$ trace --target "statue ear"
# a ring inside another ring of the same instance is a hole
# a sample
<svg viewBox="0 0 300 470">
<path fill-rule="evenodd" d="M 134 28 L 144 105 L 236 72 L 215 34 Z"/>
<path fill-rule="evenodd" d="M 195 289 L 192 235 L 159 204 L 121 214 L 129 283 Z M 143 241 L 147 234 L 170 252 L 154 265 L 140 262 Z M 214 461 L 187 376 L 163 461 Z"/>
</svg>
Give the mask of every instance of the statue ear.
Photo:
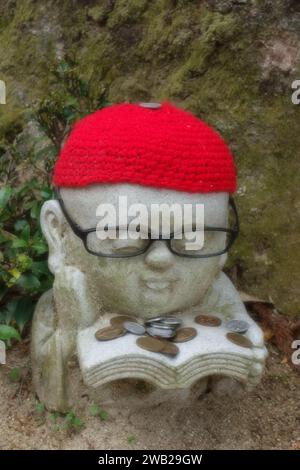
<svg viewBox="0 0 300 470">
<path fill-rule="evenodd" d="M 49 248 L 48 266 L 53 275 L 56 273 L 64 263 L 65 255 L 65 250 L 63 240 L 66 228 L 65 220 L 58 201 L 54 200 L 49 200 L 44 203 L 41 210 L 40 220 L 42 231 L 47 241 Z"/>
</svg>

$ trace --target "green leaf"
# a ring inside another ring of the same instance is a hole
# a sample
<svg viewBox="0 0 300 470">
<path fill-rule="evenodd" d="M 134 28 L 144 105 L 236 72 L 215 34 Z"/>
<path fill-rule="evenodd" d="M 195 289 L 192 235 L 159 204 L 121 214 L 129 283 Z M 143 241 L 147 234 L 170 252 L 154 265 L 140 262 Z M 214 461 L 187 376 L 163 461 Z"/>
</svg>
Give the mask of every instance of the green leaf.
<svg viewBox="0 0 300 470">
<path fill-rule="evenodd" d="M 2 300 L 2 299 L 8 291 L 8 288 L 3 284 L 1 284 L 0 287 L 0 300 Z"/>
<path fill-rule="evenodd" d="M 32 205 L 30 213 L 31 218 L 36 220 L 39 219 L 40 211 L 40 205 L 38 201 L 35 201 Z"/>
<path fill-rule="evenodd" d="M 0 189 L 0 209 L 4 209 L 12 195 L 13 191 L 14 190 L 10 187 L 8 186 Z"/>
<path fill-rule="evenodd" d="M 56 150 L 53 144 L 44 147 L 38 151 L 36 153 L 34 158 L 38 160 L 43 159 L 49 156 L 54 156 L 52 155 L 56 154 Z"/>
<path fill-rule="evenodd" d="M 94 416 L 99 417 L 101 421 L 106 421 L 108 418 L 109 414 L 98 405 L 96 404 L 94 404 L 90 406 L 89 410 L 91 415 Z"/>
<path fill-rule="evenodd" d="M 24 219 L 20 219 L 15 222 L 14 227 L 15 231 L 19 231 L 23 230 L 26 225 L 27 225 L 27 221 Z"/>
<path fill-rule="evenodd" d="M 37 254 L 43 254 L 47 252 L 48 250 L 48 246 L 47 248 L 46 242 L 45 244 L 42 240 L 38 242 L 33 244 L 32 247 L 32 248 L 36 253 Z"/>
<path fill-rule="evenodd" d="M 89 410 L 91 415 L 94 416 L 98 416 L 100 411 L 100 409 L 99 405 L 95 404 L 94 404 L 90 406 Z"/>
<path fill-rule="evenodd" d="M 15 339 L 20 341 L 21 339 L 19 332 L 13 327 L 8 325 L 0 325 L 0 340 L 6 341 L 8 340 Z"/>
<path fill-rule="evenodd" d="M 14 319 L 21 333 L 23 332 L 24 327 L 31 319 L 33 315 L 34 308 L 34 304 L 30 298 L 20 298 L 18 301 L 14 315 Z"/>
<path fill-rule="evenodd" d="M 30 227 L 28 223 L 24 226 L 24 227 L 21 233 L 21 235 L 22 239 L 26 241 L 28 244 L 30 237 Z"/>
<path fill-rule="evenodd" d="M 64 73 L 65 73 L 70 70 L 70 65 L 66 62 L 62 62 L 58 65 L 57 70 L 58 72 L 63 74 Z"/>
<path fill-rule="evenodd" d="M 32 274 L 24 274 L 22 275 L 21 275 L 17 283 L 18 285 L 19 286 L 25 290 L 30 290 L 28 291 L 37 290 L 40 286 L 40 282 L 38 278 Z"/>
<path fill-rule="evenodd" d="M 13 368 L 9 373 L 9 378 L 12 382 L 16 382 L 20 381 L 21 377 L 21 370 L 18 368 Z"/>
<path fill-rule="evenodd" d="M 31 269 L 33 274 L 36 275 L 42 274 L 47 275 L 49 275 L 49 270 L 47 261 L 34 261 L 32 264 Z"/>
<path fill-rule="evenodd" d="M 101 421 L 105 421 L 107 420 L 109 416 L 108 412 L 104 411 L 106 410 L 101 409 L 99 413 L 99 417 Z"/>
<path fill-rule="evenodd" d="M 50 188 L 45 187 L 43 188 L 42 189 L 40 193 L 42 198 L 47 200 L 53 197 L 53 190 Z"/>
<path fill-rule="evenodd" d="M 14 317 L 18 302 L 19 299 L 18 298 L 14 298 L 14 299 L 8 301 L 6 305 L 6 309 L 4 313 L 5 315 L 5 322 L 8 326 L 11 323 Z"/>
<path fill-rule="evenodd" d="M 136 437 L 132 435 L 127 437 L 127 442 L 130 444 L 134 444 L 136 441 Z"/>
<path fill-rule="evenodd" d="M 28 246 L 28 242 L 26 240 L 17 238 L 13 240 L 12 245 L 13 248 L 24 248 Z"/>
<path fill-rule="evenodd" d="M 44 404 L 39 402 L 39 403 L 36 404 L 35 409 L 36 413 L 41 414 L 43 414 L 45 411 L 45 406 Z"/>
<path fill-rule="evenodd" d="M 28 255 L 24 253 L 19 253 L 21 254 L 17 254 L 16 259 L 16 267 L 22 272 L 26 271 L 30 269 L 32 265 L 32 260 Z"/>
</svg>

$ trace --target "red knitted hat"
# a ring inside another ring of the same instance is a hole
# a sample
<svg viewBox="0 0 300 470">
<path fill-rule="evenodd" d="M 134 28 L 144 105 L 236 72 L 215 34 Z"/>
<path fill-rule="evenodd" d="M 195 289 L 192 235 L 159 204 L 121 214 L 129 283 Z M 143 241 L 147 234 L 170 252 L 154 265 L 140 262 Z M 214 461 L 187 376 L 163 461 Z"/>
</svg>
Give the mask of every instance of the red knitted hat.
<svg viewBox="0 0 300 470">
<path fill-rule="evenodd" d="M 191 113 L 176 107 L 167 100 L 153 108 L 146 103 L 134 104 L 124 103 L 108 106 L 80 120 L 74 127 L 62 149 L 54 169 L 53 185 L 57 186 L 72 187 L 81 187 L 96 183 L 129 183 L 160 188 L 166 188 L 189 192 L 234 192 L 236 188 L 236 170 L 232 154 L 220 136 L 206 124 Z"/>
</svg>

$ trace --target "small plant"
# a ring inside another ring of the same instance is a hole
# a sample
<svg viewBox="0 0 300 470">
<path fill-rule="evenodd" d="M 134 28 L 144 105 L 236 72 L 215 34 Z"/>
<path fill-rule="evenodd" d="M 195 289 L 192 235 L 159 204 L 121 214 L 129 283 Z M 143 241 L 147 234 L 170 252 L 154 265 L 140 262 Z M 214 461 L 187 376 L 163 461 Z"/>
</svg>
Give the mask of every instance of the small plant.
<svg viewBox="0 0 300 470">
<path fill-rule="evenodd" d="M 76 415 L 72 410 L 64 415 L 60 414 L 56 412 L 49 415 L 49 418 L 51 422 L 51 428 L 53 432 L 64 431 L 70 434 L 77 433 L 83 429 L 85 425 L 81 418 Z"/>
<path fill-rule="evenodd" d="M 136 443 L 136 437 L 132 435 L 131 435 L 127 437 L 127 441 L 129 445 L 130 444 L 132 445 Z"/>
<path fill-rule="evenodd" d="M 80 431 L 85 425 L 83 421 L 72 411 L 70 411 L 63 417 L 64 421 L 61 427 L 61 428 L 69 433 L 76 433 Z"/>
<path fill-rule="evenodd" d="M 20 340 L 21 338 L 19 333 L 14 327 L 7 325 L 3 324 L 1 325 L 0 323 L 0 340 L 5 341 L 8 343 L 13 339 Z"/>
<path fill-rule="evenodd" d="M 0 314 L 0 339 L 10 346 L 12 340 L 20 340 L 26 326 L 31 320 L 36 302 L 42 293 L 51 287 L 53 279 L 47 265 L 48 248 L 42 234 L 39 222 L 40 212 L 43 203 L 54 196 L 51 186 L 51 180 L 53 165 L 65 137 L 76 120 L 108 104 L 105 98 L 106 90 L 98 83 L 84 80 L 78 73 L 78 64 L 74 58 L 67 57 L 51 70 L 52 78 L 51 89 L 46 98 L 35 103 L 34 108 L 24 114 L 24 123 L 35 123 L 37 135 L 31 137 L 25 151 L 23 146 L 19 144 L 19 139 L 22 134 L 22 127 L 9 138 L 1 136 L 0 145 Z"/>
<path fill-rule="evenodd" d="M 36 419 L 37 424 L 40 425 L 44 424 L 45 423 L 46 415 L 46 409 L 44 404 L 39 402 L 37 402 L 35 406 L 34 412 Z"/>
<path fill-rule="evenodd" d="M 43 415 L 45 412 L 45 405 L 42 403 L 38 402 L 35 406 L 35 412 L 39 415 Z"/>
<path fill-rule="evenodd" d="M 49 415 L 49 419 L 51 423 L 51 430 L 54 432 L 56 432 L 60 430 L 58 423 L 57 423 L 59 415 L 55 412 L 56 413 L 52 413 Z"/>
<path fill-rule="evenodd" d="M 108 104 L 105 98 L 106 90 L 100 86 L 93 87 L 91 81 L 84 80 L 79 76 L 77 71 L 78 65 L 74 57 L 68 56 L 55 67 L 52 69 L 53 85 L 53 90 L 46 99 L 40 101 L 34 111 L 36 120 L 54 145 L 57 150 L 59 150 L 64 139 L 68 133 L 72 124 L 78 119 Z"/>
<path fill-rule="evenodd" d="M 10 381 L 15 382 L 19 382 L 21 379 L 22 373 L 21 375 L 21 370 L 18 368 L 16 367 L 11 369 L 8 376 Z"/>
<path fill-rule="evenodd" d="M 99 405 L 95 404 L 94 404 L 90 406 L 90 414 L 93 416 L 100 418 L 101 421 L 105 421 L 107 420 L 109 416 L 107 412 L 100 407 Z"/>
</svg>

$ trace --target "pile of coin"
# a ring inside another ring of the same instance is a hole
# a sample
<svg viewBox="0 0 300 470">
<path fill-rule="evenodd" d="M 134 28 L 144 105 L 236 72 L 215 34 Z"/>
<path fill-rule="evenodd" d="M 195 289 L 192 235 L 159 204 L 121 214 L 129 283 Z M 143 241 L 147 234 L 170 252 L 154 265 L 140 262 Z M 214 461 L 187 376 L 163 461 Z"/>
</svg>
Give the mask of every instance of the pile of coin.
<svg viewBox="0 0 300 470">
<path fill-rule="evenodd" d="M 247 337 L 243 336 L 248 330 L 250 326 L 248 322 L 241 320 L 231 320 L 226 322 L 225 327 L 229 332 L 226 334 L 226 338 L 231 342 L 237 345 L 243 347 L 250 348 L 254 345 L 252 343 Z M 194 318 L 195 322 L 203 326 L 213 327 L 217 327 L 221 325 L 222 321 L 219 317 L 209 314 L 200 314 Z"/>
<path fill-rule="evenodd" d="M 175 316 L 163 316 L 151 318 L 142 323 L 135 318 L 127 315 L 120 315 L 110 319 L 111 326 L 100 329 L 95 334 L 96 339 L 100 341 L 106 341 L 118 338 L 128 333 L 140 336 L 135 343 L 141 348 L 150 351 L 175 356 L 179 353 L 179 348 L 173 343 L 180 343 L 192 340 L 197 334 L 196 328 L 180 328 L 183 322 Z"/>
<path fill-rule="evenodd" d="M 106 341 L 115 339 L 129 333 L 139 336 L 136 343 L 139 347 L 148 351 L 175 356 L 179 353 L 179 348 L 173 343 L 181 343 L 189 341 L 196 337 L 197 333 L 197 329 L 190 327 L 181 327 L 183 321 L 174 316 L 162 316 L 151 318 L 142 323 L 137 318 L 126 315 L 119 315 L 112 318 L 110 322 L 110 326 L 98 330 L 95 334 L 96 339 L 100 341 Z M 251 341 L 247 337 L 243 336 L 248 330 L 250 326 L 246 321 L 238 320 L 231 320 L 225 323 L 225 327 L 228 331 L 226 337 L 230 342 L 243 347 L 250 348 L 253 346 Z M 195 317 L 195 322 L 203 326 L 210 327 L 217 327 L 222 324 L 222 320 L 218 317 L 214 315 L 201 313 Z"/>
</svg>

